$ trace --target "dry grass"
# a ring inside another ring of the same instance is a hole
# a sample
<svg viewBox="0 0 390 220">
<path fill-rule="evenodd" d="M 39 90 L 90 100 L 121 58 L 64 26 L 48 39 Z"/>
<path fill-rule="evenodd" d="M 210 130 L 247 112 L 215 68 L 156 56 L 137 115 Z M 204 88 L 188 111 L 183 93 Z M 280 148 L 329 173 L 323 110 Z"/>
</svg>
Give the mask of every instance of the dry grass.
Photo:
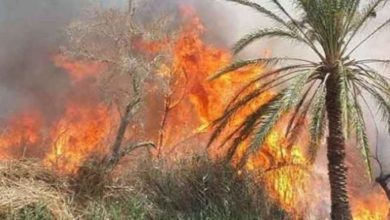
<svg viewBox="0 0 390 220">
<path fill-rule="evenodd" d="M 12 220 L 16 219 L 37 220 L 56 219 L 63 220 L 100 219 L 104 220 L 141 219 L 273 219 L 287 219 L 285 213 L 268 199 L 261 186 L 252 184 L 249 180 L 236 175 L 234 170 L 213 163 L 204 158 L 196 158 L 186 162 L 166 167 L 159 163 L 143 163 L 138 168 L 121 170 L 120 175 L 112 182 L 111 174 L 103 173 L 98 161 L 85 163 L 76 176 L 66 178 L 56 175 L 51 171 L 44 168 L 39 161 L 26 160 L 22 161 L 0 162 L 0 219 Z M 126 171 L 130 173 L 126 177 Z"/>
<path fill-rule="evenodd" d="M 23 209 L 37 207 L 44 207 L 50 216 L 55 219 L 75 219 L 67 203 L 68 198 L 66 190 L 65 181 L 40 165 L 40 163 L 33 161 L 23 160 L 25 161 L 18 161 L 0 162 L 0 216 L 9 216 L 10 214 L 17 213 Z"/>
<path fill-rule="evenodd" d="M 13 219 L 40 220 L 53 219 L 64 220 L 99 219 L 146 219 L 145 214 L 146 202 L 134 192 L 134 188 L 128 185 L 117 186 L 112 183 L 109 176 L 104 176 L 98 164 L 100 160 L 94 162 L 93 160 L 87 162 L 80 170 L 78 174 L 71 177 L 65 177 L 57 175 L 51 170 L 46 169 L 39 161 L 29 160 L 16 161 L 0 162 L 0 219 L 15 220 Z"/>
</svg>

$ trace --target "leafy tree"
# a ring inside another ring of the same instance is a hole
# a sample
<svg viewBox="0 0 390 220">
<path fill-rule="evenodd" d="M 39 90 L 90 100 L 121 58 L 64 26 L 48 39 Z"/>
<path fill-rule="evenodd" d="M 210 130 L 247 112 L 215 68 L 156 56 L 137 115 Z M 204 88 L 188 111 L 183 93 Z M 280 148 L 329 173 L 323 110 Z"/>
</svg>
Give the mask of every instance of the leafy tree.
<svg viewBox="0 0 390 220">
<path fill-rule="evenodd" d="M 347 175 L 347 168 L 345 162 L 346 149 L 345 140 L 350 137 L 350 133 L 354 132 L 355 136 L 358 141 L 369 172 L 371 172 L 369 145 L 362 108 L 367 104 L 367 96 L 371 96 L 376 102 L 376 106 L 383 114 L 383 119 L 390 125 L 390 89 L 389 78 L 373 69 L 372 64 L 390 64 L 389 60 L 372 59 L 358 60 L 351 56 L 367 41 L 390 24 L 390 19 L 377 27 L 365 37 L 361 39 L 357 37 L 362 30 L 372 18 L 376 17 L 376 12 L 387 4 L 387 0 L 372 0 L 365 4 L 358 0 L 296 0 L 292 1 L 299 16 L 290 13 L 286 7 L 278 0 L 270 0 L 275 9 L 271 10 L 260 4 L 246 0 L 226 0 L 250 7 L 275 22 L 275 27 L 260 29 L 253 33 L 247 35 L 237 42 L 233 49 L 236 54 L 256 40 L 267 38 L 281 38 L 297 42 L 307 47 L 316 54 L 318 59 L 310 60 L 287 57 L 276 57 L 255 59 L 236 62 L 220 71 L 211 78 L 214 79 L 240 68 L 254 64 L 277 66 L 277 68 L 264 73 L 248 84 L 234 100 L 228 106 L 224 115 L 216 121 L 216 130 L 210 141 L 210 144 L 216 141 L 235 113 L 268 90 L 275 88 L 281 88 L 271 100 L 260 106 L 248 116 L 236 130 L 229 135 L 232 145 L 228 156 L 231 160 L 240 142 L 249 138 L 253 139 L 243 160 L 252 152 L 257 151 L 263 144 L 266 137 L 285 113 L 289 112 L 293 113 L 287 128 L 286 136 L 292 143 L 299 134 L 302 119 L 310 118 L 309 128 L 311 136 L 310 145 L 310 161 L 314 162 L 319 147 L 328 128 L 327 149 L 329 177 L 331 189 L 331 219 L 352 219 L 346 185 Z M 260 85 L 253 89 L 254 84 Z"/>
</svg>

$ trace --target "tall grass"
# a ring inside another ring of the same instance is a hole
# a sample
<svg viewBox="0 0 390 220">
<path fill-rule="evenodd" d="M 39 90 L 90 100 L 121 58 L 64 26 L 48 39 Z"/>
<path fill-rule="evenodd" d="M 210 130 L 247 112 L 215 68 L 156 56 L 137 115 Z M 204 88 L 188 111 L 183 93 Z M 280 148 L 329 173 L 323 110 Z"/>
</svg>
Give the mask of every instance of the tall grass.
<svg viewBox="0 0 390 220">
<path fill-rule="evenodd" d="M 271 219 L 275 220 L 288 218 L 285 212 L 270 200 L 261 185 L 255 184 L 247 177 L 238 175 L 235 169 L 218 164 L 214 164 L 205 158 L 194 158 L 189 161 L 184 161 L 168 168 L 163 164 L 150 166 L 140 174 L 140 182 L 139 186 L 147 197 L 158 211 L 157 219 L 265 219 Z"/>
<path fill-rule="evenodd" d="M 124 167 L 116 171 L 124 175 L 113 178 L 109 175 L 99 173 L 99 166 L 94 162 L 89 162 L 81 169 L 79 174 L 71 178 L 62 178 L 50 173 L 36 162 L 19 161 L 0 166 L 0 187 L 7 194 L 0 194 L 0 219 L 12 220 L 17 219 L 35 220 L 58 219 L 114 220 L 133 219 L 187 219 L 205 220 L 212 219 L 220 220 L 238 219 L 242 220 L 269 219 L 275 220 L 288 219 L 286 213 L 270 200 L 261 185 L 254 184 L 249 177 L 241 176 L 232 168 L 213 163 L 205 158 L 200 157 L 174 164 L 159 162 L 144 163 L 134 170 L 129 171 L 130 175 L 126 176 Z"/>
</svg>

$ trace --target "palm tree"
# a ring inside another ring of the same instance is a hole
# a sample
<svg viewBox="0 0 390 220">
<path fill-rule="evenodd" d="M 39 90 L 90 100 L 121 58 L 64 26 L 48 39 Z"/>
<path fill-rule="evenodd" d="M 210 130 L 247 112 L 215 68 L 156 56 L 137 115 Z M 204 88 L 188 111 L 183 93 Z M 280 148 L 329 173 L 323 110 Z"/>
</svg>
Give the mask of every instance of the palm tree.
<svg viewBox="0 0 390 220">
<path fill-rule="evenodd" d="M 247 35 L 237 42 L 233 51 L 237 53 L 254 41 L 265 38 L 281 38 L 294 41 L 306 46 L 317 56 L 315 60 L 285 57 L 262 58 L 235 62 L 210 78 L 215 79 L 223 75 L 243 67 L 256 64 L 276 67 L 272 70 L 262 74 L 246 85 L 228 106 L 223 116 L 216 120 L 216 127 L 209 144 L 214 143 L 229 124 L 229 120 L 242 108 L 269 89 L 278 88 L 277 94 L 269 101 L 256 108 L 237 128 L 221 141 L 223 145 L 231 142 L 227 158 L 231 159 L 240 143 L 248 138 L 252 140 L 244 159 L 252 152 L 257 151 L 263 144 L 266 137 L 283 115 L 288 112 L 292 114 L 286 133 L 287 140 L 294 142 L 302 127 L 301 119 L 309 119 L 309 130 L 311 136 L 309 154 L 310 161 L 313 162 L 328 127 L 327 150 L 328 168 L 331 191 L 331 217 L 336 220 L 347 219 L 352 219 L 346 185 L 347 176 L 345 140 L 349 137 L 352 131 L 358 142 L 371 176 L 370 155 L 365 121 L 363 116 L 362 105 L 367 105 L 367 96 L 372 96 L 387 123 L 390 124 L 390 88 L 389 79 L 372 68 L 371 64 L 390 64 L 389 60 L 372 59 L 358 60 L 351 57 L 354 52 L 381 30 L 390 24 L 390 19 L 377 27 L 364 38 L 360 39 L 356 37 L 371 19 L 375 17 L 377 11 L 386 5 L 387 0 L 372 0 L 365 5 L 359 0 L 297 0 L 291 1 L 299 15 L 295 18 L 279 0 L 269 0 L 275 10 L 269 10 L 265 6 L 246 0 L 226 0 L 252 8 L 269 18 L 275 23 L 275 27 L 262 29 Z M 254 84 L 261 85 L 254 88 Z"/>
</svg>

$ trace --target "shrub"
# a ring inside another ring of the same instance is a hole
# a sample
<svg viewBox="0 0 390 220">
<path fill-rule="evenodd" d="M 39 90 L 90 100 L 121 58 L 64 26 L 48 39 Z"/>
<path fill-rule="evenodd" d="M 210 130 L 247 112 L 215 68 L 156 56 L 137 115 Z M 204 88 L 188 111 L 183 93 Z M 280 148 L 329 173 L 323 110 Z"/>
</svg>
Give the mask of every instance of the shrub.
<svg viewBox="0 0 390 220">
<path fill-rule="evenodd" d="M 158 211 L 157 219 L 277 219 L 286 219 L 287 215 L 276 205 L 268 198 L 261 185 L 254 184 L 249 177 L 239 176 L 233 168 L 224 166 L 219 164 L 215 164 L 204 158 L 199 157 L 191 159 L 189 162 L 182 162 L 174 167 L 161 164 L 159 166 L 155 164 L 143 170 L 140 176 L 141 181 L 139 185 L 148 198 Z"/>
</svg>

